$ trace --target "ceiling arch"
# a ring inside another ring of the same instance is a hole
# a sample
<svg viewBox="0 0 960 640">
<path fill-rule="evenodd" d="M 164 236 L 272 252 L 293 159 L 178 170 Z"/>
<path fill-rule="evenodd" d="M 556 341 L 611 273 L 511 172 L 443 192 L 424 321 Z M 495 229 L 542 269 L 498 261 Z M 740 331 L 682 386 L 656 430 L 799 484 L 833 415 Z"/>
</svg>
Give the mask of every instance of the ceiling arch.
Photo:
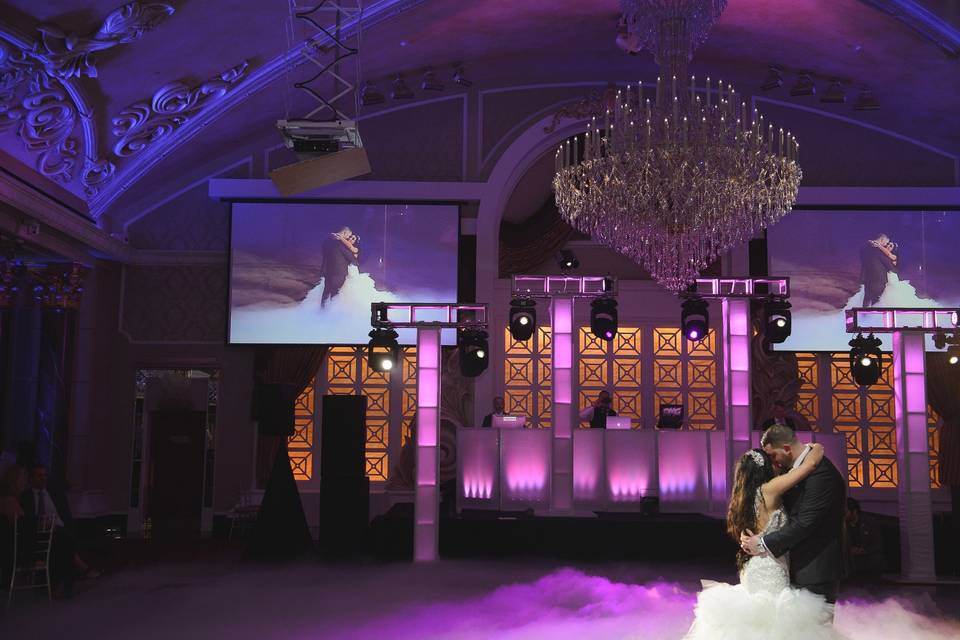
<svg viewBox="0 0 960 640">
<path fill-rule="evenodd" d="M 7 132 L 0 132 L 0 149 L 53 184 L 58 183 L 83 200 L 92 217 L 101 218 L 124 194 L 156 173 L 158 165 L 177 150 L 201 144 L 201 132 L 224 120 L 238 136 L 274 136 L 279 107 L 252 112 L 240 108 L 268 90 L 280 93 L 283 72 L 294 56 L 280 28 L 287 15 L 287 1 L 234 3 L 179 0 L 117 4 L 117 0 L 65 0 L 40 4 L 32 0 L 5 0 L 0 28 L 0 112 Z M 913 0 L 797 0 L 783 4 L 762 0 L 733 0 L 694 60 L 691 72 L 720 76 L 748 92 L 757 88 L 769 63 L 779 62 L 788 70 L 783 88 L 770 92 L 771 97 L 850 118 L 955 154 L 960 151 L 960 87 L 960 61 L 943 54 L 957 32 L 944 2 L 923 0 L 923 13 L 909 13 Z M 513 85 L 604 82 L 630 77 L 648 80 L 656 73 L 648 55 L 627 56 L 614 45 L 618 1 L 609 0 L 587 3 L 577 0 L 490 0 L 478 4 L 450 0 L 377 0 L 366 4 L 363 20 L 363 79 L 386 84 L 399 72 L 412 82 L 428 67 L 445 69 L 463 61 L 475 91 Z M 879 112 L 853 112 L 850 105 L 824 105 L 816 99 L 788 96 L 795 69 L 811 69 L 819 78 L 840 77 L 846 83 L 851 100 L 860 84 L 870 84 L 883 104 Z M 367 114 L 396 106 L 389 103 L 368 109 Z"/>
</svg>

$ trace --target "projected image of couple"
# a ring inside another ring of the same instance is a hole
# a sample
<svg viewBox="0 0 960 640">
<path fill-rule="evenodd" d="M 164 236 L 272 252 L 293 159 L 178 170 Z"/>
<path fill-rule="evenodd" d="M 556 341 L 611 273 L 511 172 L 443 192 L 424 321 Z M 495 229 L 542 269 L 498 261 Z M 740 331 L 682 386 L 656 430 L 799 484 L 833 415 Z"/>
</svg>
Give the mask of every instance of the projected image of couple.
<svg viewBox="0 0 960 640">
<path fill-rule="evenodd" d="M 901 280 L 897 272 L 898 266 L 898 244 L 882 233 L 868 240 L 860 249 L 860 259 L 861 265 L 860 276 L 861 286 L 859 291 L 850 298 L 844 308 L 849 309 L 860 307 L 927 307 L 936 306 L 934 300 L 918 296 L 916 290 L 908 280 Z"/>
</svg>

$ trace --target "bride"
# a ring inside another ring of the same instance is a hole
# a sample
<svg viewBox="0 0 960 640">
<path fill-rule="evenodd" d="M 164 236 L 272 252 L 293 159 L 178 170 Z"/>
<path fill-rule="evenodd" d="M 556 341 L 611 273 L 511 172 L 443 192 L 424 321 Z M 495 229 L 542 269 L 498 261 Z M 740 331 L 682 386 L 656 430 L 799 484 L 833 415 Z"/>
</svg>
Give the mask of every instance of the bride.
<svg viewBox="0 0 960 640">
<path fill-rule="evenodd" d="M 687 640 L 761 640 L 824 640 L 842 638 L 832 629 L 833 606 L 826 603 L 823 597 L 790 585 L 789 554 L 776 558 L 769 555 L 751 556 L 740 550 L 737 559 L 740 581 L 737 585 L 704 581 L 704 590 L 699 593 L 694 622 L 687 635 Z M 786 524 L 787 517 L 782 500 L 784 494 L 811 474 L 824 456 L 823 445 L 814 444 L 801 465 L 777 477 L 771 460 L 762 449 L 750 449 L 739 459 L 735 470 L 734 487 L 727 518 L 727 532 L 739 545 L 741 531 L 758 531 L 765 535 L 778 530 Z"/>
</svg>

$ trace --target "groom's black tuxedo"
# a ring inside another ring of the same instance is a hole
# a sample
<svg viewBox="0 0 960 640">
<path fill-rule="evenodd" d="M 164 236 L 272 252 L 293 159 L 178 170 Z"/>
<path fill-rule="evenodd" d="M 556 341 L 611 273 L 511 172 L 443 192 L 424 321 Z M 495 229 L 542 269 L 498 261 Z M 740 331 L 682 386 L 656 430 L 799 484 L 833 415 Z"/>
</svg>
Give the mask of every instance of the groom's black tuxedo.
<svg viewBox="0 0 960 640">
<path fill-rule="evenodd" d="M 785 495 L 784 500 L 789 516 L 789 522 L 782 529 L 764 536 L 763 541 L 767 548 L 774 556 L 778 557 L 789 551 L 791 582 L 827 597 L 830 601 L 835 600 L 838 583 L 845 574 L 844 521 L 846 498 L 846 480 L 829 459 L 824 458 L 807 479 L 800 483 Z"/>
</svg>

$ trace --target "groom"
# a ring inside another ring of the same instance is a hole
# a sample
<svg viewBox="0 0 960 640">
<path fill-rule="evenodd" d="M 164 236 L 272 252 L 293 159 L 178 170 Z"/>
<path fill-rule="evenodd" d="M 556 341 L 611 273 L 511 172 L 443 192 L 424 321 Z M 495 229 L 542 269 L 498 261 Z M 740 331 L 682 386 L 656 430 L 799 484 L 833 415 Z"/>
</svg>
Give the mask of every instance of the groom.
<svg viewBox="0 0 960 640">
<path fill-rule="evenodd" d="M 824 458 L 809 477 L 787 493 L 784 498 L 789 517 L 788 523 L 779 530 L 761 537 L 748 530 L 741 535 L 741 547 L 752 556 L 770 552 L 776 558 L 790 551 L 790 568 L 791 582 L 796 586 L 823 596 L 829 604 L 835 604 L 838 595 L 839 583 L 845 572 L 843 540 L 846 492 L 846 480 L 828 458 Z M 779 472 L 785 472 L 800 465 L 810 449 L 799 442 L 794 431 L 785 425 L 774 425 L 767 429 L 762 436 L 761 445 Z"/>
</svg>

